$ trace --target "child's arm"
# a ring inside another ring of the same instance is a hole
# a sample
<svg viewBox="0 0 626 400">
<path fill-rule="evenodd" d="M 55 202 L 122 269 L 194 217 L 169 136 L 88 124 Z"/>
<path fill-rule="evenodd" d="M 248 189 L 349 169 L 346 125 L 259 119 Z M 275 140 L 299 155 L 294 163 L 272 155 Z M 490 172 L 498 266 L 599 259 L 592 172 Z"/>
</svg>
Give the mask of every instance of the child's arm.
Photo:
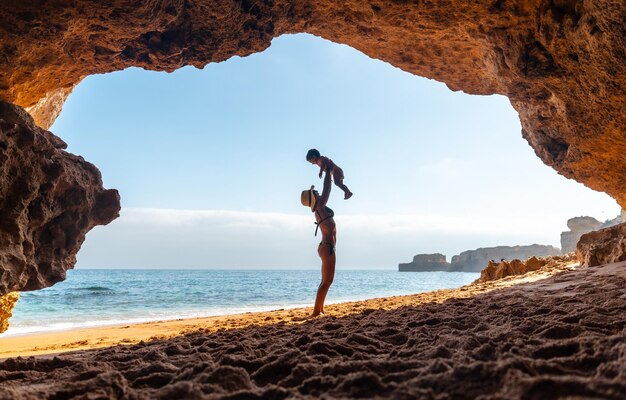
<svg viewBox="0 0 626 400">
<path fill-rule="evenodd" d="M 323 157 L 321 159 L 319 175 L 319 178 L 322 178 L 323 173 L 327 168 L 327 164 Z"/>
</svg>

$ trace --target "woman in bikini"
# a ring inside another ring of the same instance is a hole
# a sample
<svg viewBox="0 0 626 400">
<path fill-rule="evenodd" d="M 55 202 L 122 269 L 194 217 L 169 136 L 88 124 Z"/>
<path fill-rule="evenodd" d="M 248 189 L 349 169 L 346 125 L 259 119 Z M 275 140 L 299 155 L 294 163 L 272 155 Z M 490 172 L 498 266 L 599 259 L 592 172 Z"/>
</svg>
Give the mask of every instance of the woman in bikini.
<svg viewBox="0 0 626 400">
<path fill-rule="evenodd" d="M 331 175 L 327 170 L 325 173 L 323 189 L 321 196 L 312 186 L 311 189 L 302 192 L 301 201 L 303 205 L 311 208 L 315 215 L 317 227 L 315 233 L 320 230 L 322 234 L 322 240 L 318 247 L 318 253 L 321 259 L 322 265 L 322 280 L 319 286 L 312 315 L 313 317 L 324 314 L 324 303 L 328 290 L 334 279 L 336 259 L 335 249 L 336 239 L 336 226 L 333 218 L 334 212 L 326 206 L 328 201 L 331 189 Z"/>
</svg>

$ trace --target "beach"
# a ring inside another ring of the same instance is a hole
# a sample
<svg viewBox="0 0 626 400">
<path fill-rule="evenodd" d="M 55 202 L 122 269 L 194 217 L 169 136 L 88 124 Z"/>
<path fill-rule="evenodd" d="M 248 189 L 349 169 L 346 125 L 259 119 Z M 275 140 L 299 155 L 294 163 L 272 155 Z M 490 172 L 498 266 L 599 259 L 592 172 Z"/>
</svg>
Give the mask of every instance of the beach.
<svg viewBox="0 0 626 400">
<path fill-rule="evenodd" d="M 7 338 L 0 341 L 1 357 L 13 357 L 0 362 L 0 398 L 42 398 L 84 396 L 139 398 L 281 398 L 346 397 L 433 398 L 441 396 L 455 398 L 543 398 L 573 395 L 619 399 L 626 397 L 626 262 L 590 268 L 563 266 L 455 289 L 328 306 L 328 316 L 302 320 L 310 308 L 73 331 Z"/>
<path fill-rule="evenodd" d="M 43 290 L 22 293 L 14 309 L 8 330 L 0 335 L 0 340 L 12 336 L 118 325 L 127 325 L 152 322 L 249 313 L 306 307 L 311 304 L 311 298 L 315 295 L 320 278 L 318 270 L 205 270 L 77 269 L 69 271 L 66 280 Z M 349 302 L 377 298 L 413 294 L 467 285 L 479 277 L 480 273 L 450 272 L 426 272 L 403 274 L 393 270 L 339 270 L 326 304 Z"/>
<path fill-rule="evenodd" d="M 304 322 L 311 312 L 311 308 L 294 308 L 264 312 L 252 312 L 201 318 L 186 318 L 130 324 L 119 324 L 89 328 L 82 328 L 5 337 L 0 337 L 0 359 L 9 357 L 37 355 L 87 349 L 122 344 L 132 344 L 142 341 L 167 338 L 196 331 L 213 332 L 223 329 L 235 329 L 253 325 L 267 325 L 281 322 L 298 324 Z M 363 301 L 354 301 L 328 305 L 326 309 L 328 317 L 338 317 L 362 312 L 369 309 L 377 309 L 390 310 L 404 306 L 444 301 L 450 298 L 462 298 L 504 287 L 545 278 L 561 270 L 571 268 L 565 264 L 557 267 L 529 273 L 523 276 L 518 276 L 496 281 L 466 285 L 461 288 L 438 290 L 411 295 L 376 298 Z"/>
</svg>

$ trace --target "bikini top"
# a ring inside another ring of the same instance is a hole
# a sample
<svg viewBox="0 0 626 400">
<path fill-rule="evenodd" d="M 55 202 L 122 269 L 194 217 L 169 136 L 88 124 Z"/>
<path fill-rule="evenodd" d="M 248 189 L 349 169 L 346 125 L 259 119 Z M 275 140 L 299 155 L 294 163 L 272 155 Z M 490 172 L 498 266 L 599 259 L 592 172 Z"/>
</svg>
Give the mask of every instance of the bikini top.
<svg viewBox="0 0 626 400">
<path fill-rule="evenodd" d="M 314 222 L 315 225 L 316 223 L 315 236 L 317 236 L 318 230 L 321 224 L 325 221 L 329 219 L 334 217 L 334 211 L 327 206 L 324 206 L 326 211 L 327 215 L 324 219 L 323 217 L 319 222 Z M 319 212 L 316 208 L 315 212 L 319 217 Z"/>
</svg>

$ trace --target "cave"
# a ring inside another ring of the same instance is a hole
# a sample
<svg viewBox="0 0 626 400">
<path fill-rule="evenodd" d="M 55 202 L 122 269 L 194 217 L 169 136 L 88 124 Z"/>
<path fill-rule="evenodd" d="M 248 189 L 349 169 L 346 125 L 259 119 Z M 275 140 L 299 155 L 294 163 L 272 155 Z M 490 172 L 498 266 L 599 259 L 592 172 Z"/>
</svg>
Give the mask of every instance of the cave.
<svg viewBox="0 0 626 400">
<path fill-rule="evenodd" d="M 410 73 L 444 82 L 451 90 L 480 95 L 500 94 L 508 97 L 521 118 L 522 134 L 541 160 L 562 175 L 613 197 L 621 207 L 626 207 L 625 73 L 624 21 L 626 13 L 624 2 L 600 1 L 484 1 L 474 2 L 382 1 L 333 3 L 320 1 L 285 2 L 272 0 L 223 2 L 160 0 L 137 3 L 119 0 L 105 4 L 83 1 L 71 3 L 41 1 L 0 5 L 0 199 L 0 294 L 44 288 L 64 279 L 66 270 L 72 268 L 86 233 L 95 226 L 109 223 L 119 215 L 119 195 L 115 189 L 104 189 L 98 168 L 79 156 L 64 151 L 66 143 L 47 130 L 59 114 L 68 95 L 85 76 L 136 67 L 170 72 L 187 65 L 203 68 L 206 64 L 263 51 L 281 34 L 305 32 L 349 46 Z"/>
<path fill-rule="evenodd" d="M 610 196 L 626 209 L 626 80 L 625 1 L 609 0 L 478 0 L 473 2 L 414 0 L 324 1 L 238 0 L 54 1 L 0 2 L 0 332 L 20 292 L 45 288 L 65 279 L 87 234 L 95 226 L 108 224 L 120 215 L 120 196 L 116 189 L 105 188 L 98 167 L 66 150 L 68 145 L 49 130 L 75 86 L 85 77 L 135 67 L 169 73 L 185 66 L 197 67 L 263 51 L 282 34 L 307 33 L 349 46 L 407 72 L 444 83 L 452 90 L 470 94 L 506 96 L 520 116 L 522 135 L 542 161 L 562 175 Z M 131 397 L 166 398 L 238 397 L 243 398 L 346 397 L 432 398 L 437 397 L 531 398 L 574 397 L 623 398 L 626 391 L 624 368 L 624 269 L 626 258 L 626 223 L 581 236 L 575 255 L 584 267 L 563 271 L 559 275 L 490 293 L 459 288 L 460 296 L 438 301 L 429 293 L 419 295 L 410 306 L 362 308 L 345 317 L 331 317 L 290 325 L 279 314 L 268 316 L 262 324 L 242 327 L 229 318 L 214 326 L 175 336 L 45 358 L 15 357 L 0 362 L 0 398 Z M 500 264 L 490 263 L 493 275 L 505 275 Z"/>
</svg>

